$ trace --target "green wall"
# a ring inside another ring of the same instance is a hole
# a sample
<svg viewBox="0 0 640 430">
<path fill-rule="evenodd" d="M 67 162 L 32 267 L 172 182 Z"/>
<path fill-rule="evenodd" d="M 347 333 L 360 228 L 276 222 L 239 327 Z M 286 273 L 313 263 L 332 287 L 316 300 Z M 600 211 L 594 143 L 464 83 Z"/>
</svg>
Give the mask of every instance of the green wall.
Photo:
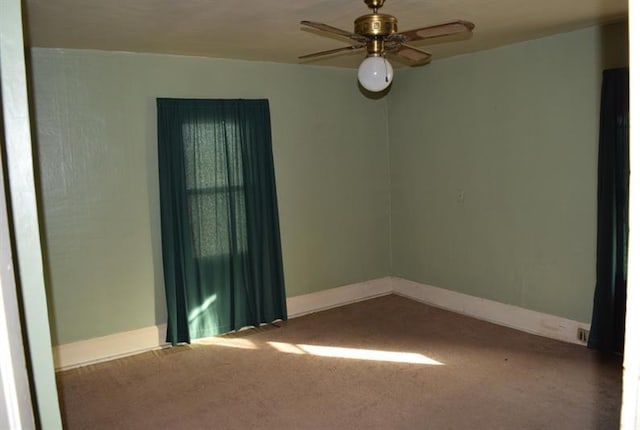
<svg viewBox="0 0 640 430">
<path fill-rule="evenodd" d="M 269 98 L 271 107 L 274 154 L 287 296 L 293 296 L 384 276 L 389 274 L 389 174 L 386 102 L 367 99 L 358 91 L 353 70 L 172 56 L 71 50 L 34 49 L 31 54 L 42 194 L 50 281 L 49 297 L 54 343 L 61 344 L 164 323 L 166 319 L 162 274 L 156 141 L 155 97 L 242 98 Z"/>
<path fill-rule="evenodd" d="M 436 62 L 425 68 L 399 71 L 389 101 L 392 271 L 394 275 L 423 283 L 584 322 L 590 322 L 595 278 L 597 155 L 601 70 L 627 64 L 626 23 L 602 28 L 595 27 Z"/>
<path fill-rule="evenodd" d="M 422 68 L 398 70 L 389 96 L 371 101 L 358 91 L 354 70 L 160 55 L 45 49 L 32 49 L 32 68 L 49 275 L 49 298 L 54 343 L 60 344 L 164 323 L 166 319 L 161 263 L 155 117 L 155 97 L 270 98 L 275 162 L 287 293 L 289 297 L 392 274 L 424 283 L 585 322 L 589 321 L 595 277 L 596 168 L 600 78 L 602 69 L 627 64 L 626 24 L 591 28 L 440 61 Z"/>
</svg>

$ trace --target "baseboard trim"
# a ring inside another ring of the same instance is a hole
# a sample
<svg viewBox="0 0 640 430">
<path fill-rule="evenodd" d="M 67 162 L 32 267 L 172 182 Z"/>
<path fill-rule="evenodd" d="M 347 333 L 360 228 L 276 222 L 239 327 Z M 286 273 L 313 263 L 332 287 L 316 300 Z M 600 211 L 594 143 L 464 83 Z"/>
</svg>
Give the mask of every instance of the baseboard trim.
<svg viewBox="0 0 640 430">
<path fill-rule="evenodd" d="M 537 335 L 581 345 L 576 336 L 578 328 L 590 329 L 590 324 L 575 321 L 514 306 L 472 296 L 396 277 L 386 277 L 287 298 L 288 316 L 292 318 L 394 293 L 422 303 Z M 165 341 L 166 325 L 164 324 L 56 346 L 53 350 L 55 370 L 60 371 L 93 364 L 168 346 Z"/>
<path fill-rule="evenodd" d="M 287 299 L 287 306 L 289 318 L 299 317 L 307 314 L 321 311 L 340 306 L 381 296 L 387 295 L 392 293 L 390 277 L 386 277 L 377 279 L 330 289 L 303 295 L 291 297 Z"/>
<path fill-rule="evenodd" d="M 523 308 L 448 290 L 400 278 L 392 277 L 391 282 L 393 293 L 433 306 L 522 331 L 566 342 L 583 345 L 577 338 L 578 327 L 589 330 L 590 324 L 580 322 Z"/>
<path fill-rule="evenodd" d="M 166 324 L 162 324 L 114 334 L 55 346 L 53 348 L 54 366 L 56 371 L 67 370 L 72 368 L 94 364 L 168 346 L 165 341 L 166 329 Z"/>
<path fill-rule="evenodd" d="M 93 364 L 161 348 L 169 346 L 165 341 L 166 329 L 166 324 L 163 324 L 86 340 L 55 346 L 53 348 L 54 364 L 56 371 L 60 371 Z M 312 293 L 287 298 L 288 318 L 294 318 L 332 308 L 385 295 L 391 294 L 391 278 L 387 277 L 343 286 Z"/>
</svg>

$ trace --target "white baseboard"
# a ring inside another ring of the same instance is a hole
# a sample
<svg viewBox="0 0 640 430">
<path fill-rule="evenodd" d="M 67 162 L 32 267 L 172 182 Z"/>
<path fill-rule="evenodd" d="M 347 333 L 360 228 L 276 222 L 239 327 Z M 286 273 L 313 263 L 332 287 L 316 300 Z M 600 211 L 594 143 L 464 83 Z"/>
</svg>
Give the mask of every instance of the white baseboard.
<svg viewBox="0 0 640 430">
<path fill-rule="evenodd" d="M 111 335 L 59 345 L 53 347 L 54 365 L 56 370 L 65 370 L 76 367 L 88 365 L 164 347 L 168 345 L 165 341 L 166 329 L 166 324 L 117 333 Z"/>
<path fill-rule="evenodd" d="M 395 277 L 390 279 L 393 293 L 433 306 L 522 331 L 562 341 L 583 345 L 577 338 L 577 332 L 578 328 L 590 329 L 590 324 L 579 322 L 486 299 L 476 297 Z"/>
<path fill-rule="evenodd" d="M 168 346 L 165 341 L 166 329 L 166 324 L 163 324 L 86 340 L 61 345 L 53 347 L 54 363 L 56 370 L 65 370 L 77 367 L 93 364 Z M 374 280 L 343 286 L 308 294 L 287 298 L 288 317 L 292 318 L 384 295 L 391 294 L 391 278 L 381 278 Z"/>
<path fill-rule="evenodd" d="M 377 279 L 330 289 L 317 292 L 288 298 L 287 303 L 288 314 L 289 318 L 293 318 L 312 313 L 352 303 L 390 294 L 392 293 L 391 282 L 391 277 L 387 277 Z"/>
<path fill-rule="evenodd" d="M 590 324 L 575 321 L 522 308 L 472 296 L 395 277 L 386 277 L 373 280 L 287 298 L 288 317 L 292 318 L 393 293 L 433 306 L 537 335 L 577 344 L 581 344 L 577 339 L 577 328 L 590 329 Z M 56 370 L 63 370 L 101 362 L 168 346 L 165 341 L 166 325 L 159 325 L 61 345 L 53 347 L 54 362 Z"/>
</svg>

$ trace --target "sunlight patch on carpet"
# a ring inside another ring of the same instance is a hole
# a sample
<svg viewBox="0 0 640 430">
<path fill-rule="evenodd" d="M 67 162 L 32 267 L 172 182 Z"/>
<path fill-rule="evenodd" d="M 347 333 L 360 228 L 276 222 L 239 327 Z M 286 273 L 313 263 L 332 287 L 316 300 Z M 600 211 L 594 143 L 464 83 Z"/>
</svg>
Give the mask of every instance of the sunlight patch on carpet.
<svg viewBox="0 0 640 430">
<path fill-rule="evenodd" d="M 299 344 L 294 344 L 279 342 L 268 342 L 269 345 L 281 352 L 295 354 L 308 354 L 316 356 L 362 360 L 393 362 L 414 364 L 435 365 L 443 365 L 443 363 L 418 353 L 389 351 L 362 349 Z"/>
<path fill-rule="evenodd" d="M 240 338 L 218 337 L 209 337 L 192 341 L 194 343 L 202 345 L 207 345 L 229 347 L 243 349 L 249 349 L 254 350 L 259 348 L 255 343 L 248 339 Z"/>
<path fill-rule="evenodd" d="M 306 354 L 306 352 L 297 346 L 293 344 L 280 342 L 268 342 L 268 344 L 277 350 L 281 352 L 293 354 L 297 354 L 299 355 Z"/>
</svg>

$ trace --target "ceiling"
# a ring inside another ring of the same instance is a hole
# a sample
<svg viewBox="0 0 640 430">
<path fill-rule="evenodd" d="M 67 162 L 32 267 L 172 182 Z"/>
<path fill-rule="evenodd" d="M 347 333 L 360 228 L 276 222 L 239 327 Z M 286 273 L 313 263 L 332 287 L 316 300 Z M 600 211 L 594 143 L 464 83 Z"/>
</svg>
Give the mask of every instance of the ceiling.
<svg viewBox="0 0 640 430">
<path fill-rule="evenodd" d="M 302 63 L 296 58 L 300 55 L 348 45 L 343 41 L 329 37 L 323 37 L 301 28 L 299 21 L 306 20 L 326 23 L 349 31 L 353 31 L 353 19 L 369 12 L 363 0 L 96 0 L 26 0 L 27 45 L 39 47 L 74 48 L 176 54 L 289 63 Z M 625 20 L 628 12 L 628 0 L 388 0 L 381 12 L 396 16 L 399 21 L 399 32 L 456 19 L 468 20 L 477 24 L 473 36 L 467 39 L 451 39 L 437 43 L 418 43 L 414 45 L 434 54 L 433 60 L 572 30 L 588 26 Z M 363 55 L 360 51 L 305 62 L 311 64 L 347 67 L 357 67 Z"/>
</svg>

